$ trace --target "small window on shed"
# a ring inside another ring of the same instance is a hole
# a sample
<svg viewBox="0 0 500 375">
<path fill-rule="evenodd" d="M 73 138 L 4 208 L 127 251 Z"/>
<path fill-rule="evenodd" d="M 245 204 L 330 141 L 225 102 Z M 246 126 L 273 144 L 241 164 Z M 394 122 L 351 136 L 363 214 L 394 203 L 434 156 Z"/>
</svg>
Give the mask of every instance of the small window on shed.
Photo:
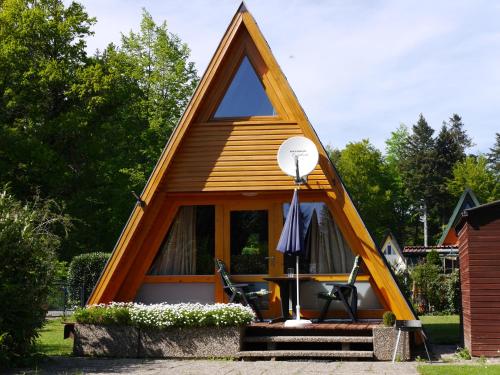
<svg viewBox="0 0 500 375">
<path fill-rule="evenodd" d="M 236 73 L 220 104 L 215 113 L 214 118 L 228 118 L 239 117 L 262 116 L 275 116 L 275 111 L 266 93 L 263 85 L 248 58 L 245 56 Z"/>
<path fill-rule="evenodd" d="M 389 245 L 388 244 L 387 249 L 386 251 L 388 255 L 391 255 L 392 253 L 392 247 L 393 246 Z"/>
</svg>

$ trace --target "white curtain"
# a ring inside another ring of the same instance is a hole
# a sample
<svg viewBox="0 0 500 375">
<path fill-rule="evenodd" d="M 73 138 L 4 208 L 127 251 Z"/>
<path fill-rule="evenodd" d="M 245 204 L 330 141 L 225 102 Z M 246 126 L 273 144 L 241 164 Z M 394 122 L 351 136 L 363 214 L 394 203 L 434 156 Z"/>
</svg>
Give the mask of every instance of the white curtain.
<svg viewBox="0 0 500 375">
<path fill-rule="evenodd" d="M 182 206 L 179 210 L 173 222 L 165 240 L 153 265 L 150 270 L 150 274 L 155 275 L 192 275 L 196 274 L 196 206 Z"/>
</svg>

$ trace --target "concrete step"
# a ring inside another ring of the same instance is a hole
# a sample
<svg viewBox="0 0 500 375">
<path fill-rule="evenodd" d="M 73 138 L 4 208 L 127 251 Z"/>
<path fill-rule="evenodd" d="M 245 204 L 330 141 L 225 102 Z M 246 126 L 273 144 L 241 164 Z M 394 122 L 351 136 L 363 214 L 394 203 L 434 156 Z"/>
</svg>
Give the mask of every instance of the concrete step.
<svg viewBox="0 0 500 375">
<path fill-rule="evenodd" d="M 373 343 L 373 336 L 247 336 L 242 340 L 247 343 L 316 343 Z"/>
<path fill-rule="evenodd" d="M 333 350 L 269 350 L 267 351 L 241 351 L 236 355 L 240 358 L 314 358 L 373 358 L 373 351 Z"/>
</svg>

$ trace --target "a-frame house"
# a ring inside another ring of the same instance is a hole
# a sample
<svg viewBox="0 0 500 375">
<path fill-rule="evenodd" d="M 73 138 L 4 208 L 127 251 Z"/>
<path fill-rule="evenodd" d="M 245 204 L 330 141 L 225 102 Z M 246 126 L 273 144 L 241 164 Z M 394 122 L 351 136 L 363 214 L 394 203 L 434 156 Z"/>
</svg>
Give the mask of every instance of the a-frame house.
<svg viewBox="0 0 500 375">
<path fill-rule="evenodd" d="M 387 261 L 393 269 L 393 270 L 397 272 L 406 271 L 407 267 L 406 261 L 402 253 L 402 250 L 396 237 L 391 230 L 387 231 L 381 246 L 380 247 L 381 252 L 385 257 Z"/>
<path fill-rule="evenodd" d="M 326 283 L 347 280 L 354 255 L 359 254 L 363 260 L 362 272 L 357 279 L 360 318 L 379 318 L 385 310 L 392 310 L 399 319 L 416 319 L 413 311 L 401 292 L 391 272 L 360 217 L 347 192 L 252 16 L 242 4 L 234 16 L 192 98 L 166 146 L 141 196 L 142 204 L 135 207 L 88 302 L 92 304 L 114 301 L 171 302 L 189 301 L 221 302 L 225 300 L 221 284 L 214 271 L 213 258 L 220 258 L 226 263 L 234 281 L 254 283 L 256 288 L 266 288 L 272 291 L 265 307 L 267 316 L 274 316 L 279 310 L 279 288 L 264 280 L 264 276 L 283 275 L 287 267 L 285 256 L 275 250 L 283 224 L 284 212 L 291 199 L 295 183 L 279 169 L 276 159 L 277 150 L 282 142 L 292 136 L 302 135 L 312 140 L 318 148 L 320 156 L 318 165 L 301 188 L 300 197 L 307 219 L 311 254 L 303 272 L 311 274 L 315 281 L 303 284 L 303 315 L 314 317 L 318 309 L 317 292 L 327 288 Z M 331 315 L 342 314 L 341 308 L 333 304 Z"/>
<path fill-rule="evenodd" d="M 438 246 L 445 245 L 458 245 L 458 238 L 454 228 L 460 219 L 462 213 L 467 209 L 473 208 L 480 205 L 478 200 L 474 193 L 470 188 L 466 188 L 459 199 L 450 218 L 448 223 L 443 232 L 437 244 Z"/>
</svg>

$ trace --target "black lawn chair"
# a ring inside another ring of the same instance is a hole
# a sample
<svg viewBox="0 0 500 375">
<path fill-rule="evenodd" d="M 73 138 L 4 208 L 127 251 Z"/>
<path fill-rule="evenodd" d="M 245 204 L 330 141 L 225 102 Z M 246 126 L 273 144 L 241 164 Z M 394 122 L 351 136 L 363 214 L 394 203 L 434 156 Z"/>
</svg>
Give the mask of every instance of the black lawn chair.
<svg viewBox="0 0 500 375">
<path fill-rule="evenodd" d="M 255 313 L 259 321 L 264 321 L 258 305 L 257 300 L 261 297 L 268 295 L 270 292 L 266 290 L 254 291 L 249 290 L 250 284 L 234 284 L 230 278 L 223 261 L 219 259 L 215 259 L 216 270 L 220 275 L 222 282 L 224 292 L 229 296 L 229 302 L 239 303 L 250 306 Z"/>
<path fill-rule="evenodd" d="M 341 301 L 344 307 L 352 321 L 352 322 L 356 322 L 357 318 L 357 290 L 354 284 L 355 284 L 356 279 L 360 266 L 361 259 L 359 255 L 355 258 L 352 271 L 346 284 L 332 283 L 328 283 L 326 284 L 334 286 L 330 292 L 323 292 L 318 294 L 318 297 L 325 300 L 325 303 L 319 317 L 318 322 L 323 322 L 328 312 L 329 307 L 332 301 L 335 300 Z"/>
</svg>

